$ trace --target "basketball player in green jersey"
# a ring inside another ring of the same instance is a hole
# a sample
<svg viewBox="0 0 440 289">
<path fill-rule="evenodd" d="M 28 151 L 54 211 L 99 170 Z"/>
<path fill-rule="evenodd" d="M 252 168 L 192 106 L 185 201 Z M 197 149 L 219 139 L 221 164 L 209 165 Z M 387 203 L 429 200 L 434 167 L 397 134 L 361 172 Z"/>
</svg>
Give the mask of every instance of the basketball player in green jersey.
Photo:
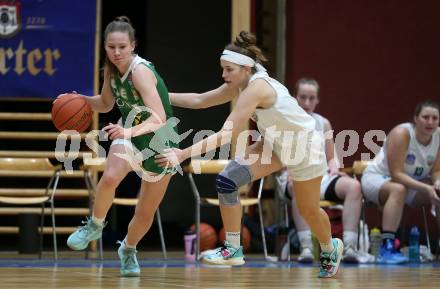
<svg viewBox="0 0 440 289">
<path fill-rule="evenodd" d="M 154 161 L 154 156 L 167 148 L 177 147 L 179 136 L 174 129 L 171 107 L 167 89 L 162 79 L 157 73 L 151 63 L 134 54 L 135 43 L 134 30 L 127 17 L 122 16 L 108 24 L 104 33 L 106 54 L 105 75 L 101 94 L 90 97 L 83 96 L 95 111 L 102 112 L 109 112 L 116 103 L 121 113 L 124 126 L 111 123 L 103 128 L 113 141 L 108 155 L 106 168 L 97 186 L 96 194 L 92 217 L 68 237 L 67 243 L 69 247 L 75 250 L 81 250 L 86 248 L 90 241 L 100 238 L 105 224 L 104 220 L 114 198 L 115 190 L 128 173 L 133 170 L 137 172 L 141 171 L 142 182 L 135 213 L 128 227 L 128 231 L 118 250 L 118 254 L 121 260 L 121 276 L 140 276 L 140 270 L 136 255 L 136 246 L 151 226 L 156 211 L 164 195 L 174 169 L 158 167 Z"/>
</svg>

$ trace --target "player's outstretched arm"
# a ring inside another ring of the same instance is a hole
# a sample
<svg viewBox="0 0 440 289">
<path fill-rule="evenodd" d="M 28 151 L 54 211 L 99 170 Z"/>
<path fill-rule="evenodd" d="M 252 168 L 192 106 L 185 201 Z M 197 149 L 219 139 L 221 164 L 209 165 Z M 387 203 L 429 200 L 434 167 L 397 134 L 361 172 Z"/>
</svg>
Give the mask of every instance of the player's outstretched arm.
<svg viewBox="0 0 440 289">
<path fill-rule="evenodd" d="M 171 102 L 173 106 L 188 108 L 197 109 L 207 108 L 213 106 L 219 105 L 230 101 L 238 94 L 238 90 L 233 90 L 229 88 L 224 83 L 223 85 L 213 90 L 208 91 L 203 93 L 169 93 Z"/>
</svg>

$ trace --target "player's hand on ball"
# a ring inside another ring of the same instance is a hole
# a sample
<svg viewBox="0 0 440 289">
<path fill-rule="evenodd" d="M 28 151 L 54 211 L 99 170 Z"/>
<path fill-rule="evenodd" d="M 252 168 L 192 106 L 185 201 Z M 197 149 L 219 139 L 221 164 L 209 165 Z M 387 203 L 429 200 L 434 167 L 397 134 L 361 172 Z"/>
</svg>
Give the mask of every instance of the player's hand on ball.
<svg viewBox="0 0 440 289">
<path fill-rule="evenodd" d="M 71 94 L 79 94 L 75 91 L 70 92 L 64 93 L 63 93 L 57 96 L 55 100 L 52 102 L 55 103 L 59 98 L 63 98 L 61 97 Z"/>
</svg>

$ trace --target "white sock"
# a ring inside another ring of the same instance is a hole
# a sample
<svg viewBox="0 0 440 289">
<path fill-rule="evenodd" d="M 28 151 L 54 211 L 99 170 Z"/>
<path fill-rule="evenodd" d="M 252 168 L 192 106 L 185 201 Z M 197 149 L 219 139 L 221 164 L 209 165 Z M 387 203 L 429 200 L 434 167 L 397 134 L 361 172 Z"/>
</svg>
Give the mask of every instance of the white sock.
<svg viewBox="0 0 440 289">
<path fill-rule="evenodd" d="M 104 222 L 105 218 L 98 218 L 93 215 L 92 217 L 92 221 L 97 225 L 102 226 Z"/>
<path fill-rule="evenodd" d="M 329 243 L 320 243 L 321 251 L 328 253 L 331 253 L 334 249 L 333 242 L 331 238 Z"/>
<path fill-rule="evenodd" d="M 344 231 L 343 234 L 343 241 L 345 246 L 352 246 L 353 248 L 353 249 L 357 250 L 358 237 L 358 233 L 353 231 Z"/>
<path fill-rule="evenodd" d="M 127 240 L 127 236 L 126 236 L 123 241 L 123 243 L 126 248 L 135 249 L 136 249 L 136 245 L 132 246 L 134 245 L 128 245 Z"/>
<path fill-rule="evenodd" d="M 312 238 L 311 231 L 309 230 L 303 230 L 297 232 L 299 240 L 300 243 L 302 248 L 306 248 L 313 249 Z"/>
<path fill-rule="evenodd" d="M 235 248 L 239 248 L 240 246 L 240 232 L 226 232 L 225 239 Z"/>
</svg>

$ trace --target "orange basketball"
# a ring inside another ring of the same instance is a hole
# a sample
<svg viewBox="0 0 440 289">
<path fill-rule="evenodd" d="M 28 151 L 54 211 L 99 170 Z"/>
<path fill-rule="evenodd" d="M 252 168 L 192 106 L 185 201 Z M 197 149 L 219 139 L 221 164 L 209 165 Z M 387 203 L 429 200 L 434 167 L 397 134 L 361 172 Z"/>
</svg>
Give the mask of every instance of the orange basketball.
<svg viewBox="0 0 440 289">
<path fill-rule="evenodd" d="M 242 244 L 244 251 L 247 251 L 249 249 L 251 240 L 251 235 L 249 229 L 243 225 L 241 234 L 242 242 L 244 244 Z M 225 239 L 225 231 L 224 227 L 220 230 L 219 235 L 219 242 L 223 243 Z"/>
<path fill-rule="evenodd" d="M 51 113 L 52 115 L 52 120 L 55 126 L 59 131 L 68 130 L 75 130 L 79 132 L 85 131 L 90 125 L 92 118 L 92 112 L 91 108 L 85 99 L 77 94 L 72 93 L 68 93 L 63 95 L 56 100 L 53 104 Z"/>
<path fill-rule="evenodd" d="M 200 223 L 200 251 L 203 251 L 213 249 L 216 247 L 218 239 L 217 238 L 217 233 L 215 229 L 210 225 L 206 223 Z M 191 226 L 191 230 L 195 231 L 195 226 L 194 224 Z"/>
</svg>

